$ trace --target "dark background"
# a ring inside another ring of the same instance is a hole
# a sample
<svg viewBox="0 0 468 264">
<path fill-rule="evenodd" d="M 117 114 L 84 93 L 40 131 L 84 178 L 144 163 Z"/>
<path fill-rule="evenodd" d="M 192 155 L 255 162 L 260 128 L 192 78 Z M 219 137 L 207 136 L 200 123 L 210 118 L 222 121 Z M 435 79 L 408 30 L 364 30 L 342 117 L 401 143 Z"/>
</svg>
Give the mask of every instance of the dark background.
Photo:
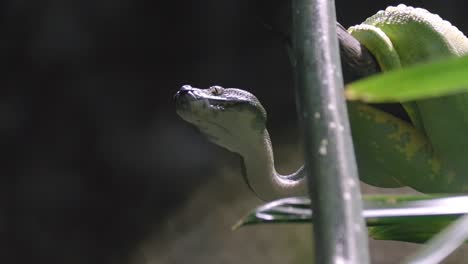
<svg viewBox="0 0 468 264">
<path fill-rule="evenodd" d="M 269 112 L 269 126 L 273 132 L 283 130 L 297 136 L 291 73 L 280 32 L 287 31 L 288 2 L 242 0 L 230 1 L 204 0 L 200 1 L 86 0 L 66 0 L 32 1 L 6 0 L 0 2 L 0 63 L 3 69 L 0 80 L 0 132 L 2 163 L 0 170 L 0 263 L 126 263 L 137 247 L 168 215 L 186 202 L 194 189 L 209 181 L 213 166 L 219 162 L 218 154 L 224 151 L 210 144 L 176 116 L 172 96 L 183 83 L 203 87 L 216 84 L 250 90 L 258 96 Z M 341 1 L 336 1 L 338 20 L 346 27 L 356 24 L 388 5 L 400 3 L 396 1 Z M 465 1 L 405 1 L 406 4 L 424 7 L 450 21 L 464 32 L 468 32 Z"/>
</svg>

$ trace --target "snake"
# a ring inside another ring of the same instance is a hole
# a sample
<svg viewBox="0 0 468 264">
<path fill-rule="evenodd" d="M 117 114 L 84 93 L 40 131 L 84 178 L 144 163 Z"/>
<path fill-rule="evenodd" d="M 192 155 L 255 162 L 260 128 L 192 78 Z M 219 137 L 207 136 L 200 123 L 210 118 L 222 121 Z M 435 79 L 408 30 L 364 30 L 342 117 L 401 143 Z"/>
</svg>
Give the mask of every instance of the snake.
<svg viewBox="0 0 468 264">
<path fill-rule="evenodd" d="M 412 122 L 407 122 L 364 103 L 348 102 L 348 108 L 360 180 L 374 186 L 388 188 L 407 186 L 424 193 L 457 192 L 468 192 L 468 177 L 465 177 L 468 142 L 465 138 L 468 133 L 468 94 L 457 95 L 402 103 Z M 212 142 L 232 152 L 238 153 L 243 158 L 243 177 L 250 189 L 260 198 L 267 201 L 290 196 L 303 195 L 307 194 L 306 173 L 303 166 L 290 174 L 282 175 L 276 170 L 273 150 L 267 126 L 267 113 L 257 97 L 243 89 L 214 86 L 204 89 L 183 85 L 175 95 L 176 111 L 181 118 L 194 125 Z M 461 56 L 468 53 L 468 40 L 459 30 L 448 22 L 424 9 L 398 5 L 378 12 L 359 25 L 351 27 L 348 32 L 366 47 L 376 59 L 382 71 L 390 71 L 451 56 Z"/>
</svg>

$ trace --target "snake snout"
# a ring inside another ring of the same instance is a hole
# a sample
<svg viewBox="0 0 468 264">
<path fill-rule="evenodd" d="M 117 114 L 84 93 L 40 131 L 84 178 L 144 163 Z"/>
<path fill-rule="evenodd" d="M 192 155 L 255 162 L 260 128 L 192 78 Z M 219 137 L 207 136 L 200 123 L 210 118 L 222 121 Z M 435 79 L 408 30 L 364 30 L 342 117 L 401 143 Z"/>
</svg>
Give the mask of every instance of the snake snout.
<svg viewBox="0 0 468 264">
<path fill-rule="evenodd" d="M 189 93 L 190 91 L 194 91 L 194 88 L 192 86 L 188 85 L 183 85 L 177 93 L 183 94 L 185 93 Z"/>
<path fill-rule="evenodd" d="M 188 103 L 186 102 L 191 100 L 189 99 L 196 99 L 195 90 L 194 88 L 189 85 L 183 85 L 180 89 L 180 90 L 176 92 L 173 98 L 175 100 L 176 104 L 181 104 Z"/>
<path fill-rule="evenodd" d="M 183 85 L 180 89 L 180 90 L 176 92 L 173 98 L 176 101 L 183 96 L 184 96 L 189 93 L 189 92 L 193 90 L 191 86 L 189 85 Z"/>
</svg>

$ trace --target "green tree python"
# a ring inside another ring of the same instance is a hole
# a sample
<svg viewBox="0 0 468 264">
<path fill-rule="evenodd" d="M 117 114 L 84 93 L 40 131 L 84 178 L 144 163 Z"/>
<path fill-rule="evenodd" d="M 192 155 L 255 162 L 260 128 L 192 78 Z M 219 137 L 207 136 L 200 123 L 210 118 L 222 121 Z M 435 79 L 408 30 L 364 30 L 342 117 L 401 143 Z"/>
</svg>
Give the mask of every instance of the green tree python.
<svg viewBox="0 0 468 264">
<path fill-rule="evenodd" d="M 410 118 L 411 124 L 363 103 L 348 102 L 348 107 L 354 144 L 361 181 L 379 187 L 396 187 L 407 186 L 424 193 L 443 193 L 466 192 L 468 188 L 468 94 L 454 95 L 402 103 Z M 212 142 L 242 156 L 244 167 L 244 178 L 248 185 L 261 199 L 268 200 L 290 196 L 304 195 L 307 193 L 303 167 L 289 175 L 281 175 L 276 171 L 272 146 L 266 126 L 267 116 L 265 110 L 257 98 L 245 90 L 215 86 L 205 89 L 200 89 L 185 85 L 176 94 L 176 111 L 185 120 L 193 124 Z M 382 71 L 389 71 L 416 64 L 453 56 L 462 56 L 468 52 L 468 39 L 455 26 L 424 9 L 398 5 L 379 12 L 359 25 L 349 28 L 348 32 L 366 47 L 376 59 Z M 326 155 L 326 144 L 318 150 L 320 154 Z M 335 129 L 342 129 L 338 124 L 328 124 Z M 315 113 L 314 117 L 320 119 L 320 113 Z"/>
</svg>

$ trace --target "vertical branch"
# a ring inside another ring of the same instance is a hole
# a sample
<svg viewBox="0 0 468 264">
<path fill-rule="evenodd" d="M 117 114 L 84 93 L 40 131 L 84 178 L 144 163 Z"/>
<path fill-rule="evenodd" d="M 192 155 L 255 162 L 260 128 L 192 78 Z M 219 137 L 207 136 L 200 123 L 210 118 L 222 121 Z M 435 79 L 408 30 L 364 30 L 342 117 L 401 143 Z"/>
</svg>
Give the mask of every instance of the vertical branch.
<svg viewBox="0 0 468 264">
<path fill-rule="evenodd" d="M 366 229 L 361 215 L 362 207 L 356 163 L 352 143 L 345 102 L 343 96 L 343 83 L 339 57 L 335 19 L 334 0 L 293 0 L 293 51 L 297 96 L 298 110 L 304 131 L 305 154 L 310 194 L 313 202 L 316 263 L 360 263 L 364 264 L 369 262 Z"/>
</svg>

